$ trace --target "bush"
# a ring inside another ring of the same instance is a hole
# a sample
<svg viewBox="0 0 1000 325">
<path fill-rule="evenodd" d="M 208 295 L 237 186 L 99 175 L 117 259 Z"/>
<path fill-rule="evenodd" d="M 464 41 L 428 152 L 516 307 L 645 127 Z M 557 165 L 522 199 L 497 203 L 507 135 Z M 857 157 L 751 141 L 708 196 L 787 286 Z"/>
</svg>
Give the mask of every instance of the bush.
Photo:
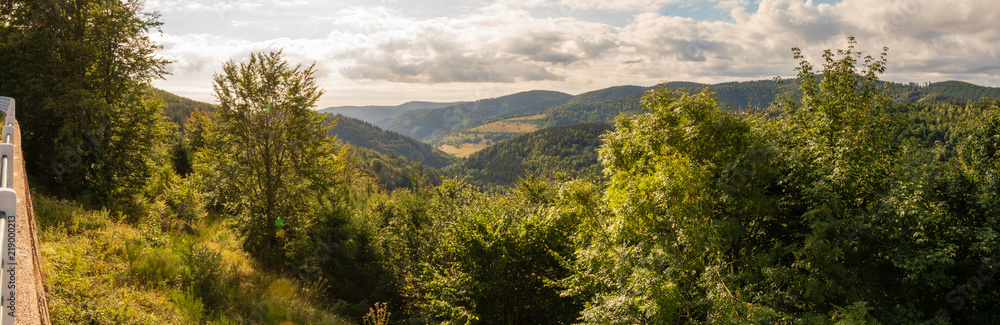
<svg viewBox="0 0 1000 325">
<path fill-rule="evenodd" d="M 175 290 L 171 292 L 170 297 L 174 305 L 187 319 L 187 323 L 200 323 L 204 316 L 205 309 L 199 296 L 194 292 L 193 288 L 189 287 L 184 290 Z"/>
<path fill-rule="evenodd" d="M 171 249 L 166 247 L 142 247 L 142 243 L 131 243 L 126 246 L 131 250 L 139 250 L 138 256 L 131 265 L 132 279 L 144 284 L 151 285 L 156 288 L 168 287 L 177 284 L 185 266 L 183 259 Z"/>
</svg>

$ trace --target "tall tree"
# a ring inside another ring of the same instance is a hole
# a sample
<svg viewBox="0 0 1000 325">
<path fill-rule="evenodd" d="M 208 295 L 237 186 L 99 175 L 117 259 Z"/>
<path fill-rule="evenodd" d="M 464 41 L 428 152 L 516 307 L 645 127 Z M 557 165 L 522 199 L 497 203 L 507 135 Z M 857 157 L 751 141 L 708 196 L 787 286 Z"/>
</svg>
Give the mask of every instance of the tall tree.
<svg viewBox="0 0 1000 325">
<path fill-rule="evenodd" d="M 0 32 L 0 92 L 18 100 L 18 117 L 24 139 L 27 168 L 34 180 L 64 194 L 82 196 L 98 203 L 130 203 L 141 192 L 152 173 L 152 161 L 157 145 L 165 135 L 159 103 L 147 100 L 144 94 L 150 81 L 162 77 L 168 61 L 155 56 L 160 47 L 149 39 L 148 32 L 161 26 L 157 13 L 143 12 L 143 1 L 95 0 L 50 0 L 36 1 L 14 0 L 0 3 L 0 16 L 5 17 Z"/>
<path fill-rule="evenodd" d="M 311 194 L 324 192 L 332 180 L 334 147 L 334 140 L 327 134 L 334 123 L 324 124 L 324 117 L 311 109 L 323 92 L 314 81 L 314 67 L 289 66 L 280 51 L 252 53 L 248 61 L 239 63 L 230 60 L 223 64 L 222 72 L 214 76 L 214 91 L 219 103 L 215 115 L 217 122 L 219 145 L 204 155 L 203 164 L 213 159 L 217 162 L 215 178 L 219 190 L 218 202 L 239 218 L 235 228 L 245 237 L 244 248 L 266 261 L 270 260 L 272 247 L 279 243 L 278 229 L 293 231 L 296 218 L 306 214 Z"/>
</svg>

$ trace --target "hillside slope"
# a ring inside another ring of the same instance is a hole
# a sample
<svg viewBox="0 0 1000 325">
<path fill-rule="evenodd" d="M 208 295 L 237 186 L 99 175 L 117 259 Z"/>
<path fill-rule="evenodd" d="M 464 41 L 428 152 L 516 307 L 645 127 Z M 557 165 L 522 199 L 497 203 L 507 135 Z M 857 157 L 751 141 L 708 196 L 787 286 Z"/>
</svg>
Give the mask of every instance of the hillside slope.
<svg viewBox="0 0 1000 325">
<path fill-rule="evenodd" d="M 1000 88 L 996 87 L 986 87 L 960 81 L 945 81 L 933 83 L 927 86 L 927 89 L 932 92 L 940 93 L 944 95 L 965 99 L 977 100 L 981 98 L 987 98 L 1000 99 Z"/>
<path fill-rule="evenodd" d="M 338 115 L 330 115 L 327 120 L 337 119 L 337 124 L 331 130 L 331 134 L 336 136 L 340 140 L 353 146 L 371 149 L 385 155 L 405 157 L 410 160 L 417 161 L 435 168 L 442 168 L 455 162 L 457 158 L 447 154 L 427 144 L 394 132 L 384 130 L 370 123 L 354 118 Z"/>
<path fill-rule="evenodd" d="M 164 107 L 164 113 L 170 121 L 183 128 L 190 113 L 195 110 L 201 110 L 207 112 L 212 112 L 216 109 L 210 104 L 179 96 L 161 89 L 150 87 L 150 91 L 149 96 L 163 101 Z"/>
<path fill-rule="evenodd" d="M 456 126 L 468 125 L 472 121 L 483 119 L 520 109 L 533 104 L 572 97 L 571 95 L 560 92 L 535 90 L 513 94 L 496 98 L 486 99 L 430 110 L 416 110 L 402 113 L 394 116 L 379 125 L 385 129 L 424 141 L 430 140 L 448 133 Z"/>
<path fill-rule="evenodd" d="M 319 110 L 320 113 L 338 114 L 362 120 L 376 125 L 382 121 L 392 116 L 405 112 L 414 110 L 433 109 L 456 105 L 464 102 L 449 102 L 445 103 L 437 102 L 411 101 L 400 105 L 392 106 L 348 106 L 330 107 Z"/>
<path fill-rule="evenodd" d="M 597 159 L 597 150 L 601 144 L 600 136 L 613 128 L 610 124 L 600 123 L 584 123 L 575 125 L 549 128 L 527 134 L 501 142 L 472 154 L 469 158 L 445 169 L 445 174 L 453 174 L 476 185 L 489 187 L 494 186 L 508 186 L 513 184 L 528 172 L 535 172 L 548 175 L 559 172 L 572 177 L 596 177 L 600 175 L 600 165 Z"/>
</svg>

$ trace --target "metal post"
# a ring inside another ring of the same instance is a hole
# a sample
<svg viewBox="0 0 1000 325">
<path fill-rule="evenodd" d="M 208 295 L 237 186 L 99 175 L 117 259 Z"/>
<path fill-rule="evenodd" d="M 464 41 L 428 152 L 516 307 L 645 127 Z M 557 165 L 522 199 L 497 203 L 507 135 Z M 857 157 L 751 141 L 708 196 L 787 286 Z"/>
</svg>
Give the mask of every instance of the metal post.
<svg viewBox="0 0 1000 325">
<path fill-rule="evenodd" d="M 2 163 L 0 163 L 0 186 L 8 187 L 7 186 L 8 172 L 8 158 L 5 154 L 2 158 Z"/>
</svg>

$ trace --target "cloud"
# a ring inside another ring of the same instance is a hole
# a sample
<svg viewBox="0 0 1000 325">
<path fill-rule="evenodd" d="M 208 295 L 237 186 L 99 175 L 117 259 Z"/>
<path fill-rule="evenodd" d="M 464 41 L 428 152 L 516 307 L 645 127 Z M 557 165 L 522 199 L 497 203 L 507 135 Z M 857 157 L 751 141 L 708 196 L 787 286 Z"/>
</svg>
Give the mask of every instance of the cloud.
<svg viewBox="0 0 1000 325">
<path fill-rule="evenodd" d="M 1000 17 L 992 0 L 941 1 L 921 0 L 893 0 L 889 1 L 843 0 L 831 5 L 799 0 L 709 0 L 710 6 L 698 6 L 714 19 L 696 19 L 662 14 L 660 9 L 669 4 L 681 7 L 694 3 L 689 0 L 522 0 L 472 1 L 459 4 L 437 0 L 402 2 L 398 0 L 321 2 L 301 0 L 278 2 L 252 1 L 150 0 L 165 16 L 164 34 L 155 39 L 164 45 L 163 56 L 176 62 L 168 67 L 175 83 L 196 84 L 210 92 L 210 77 L 227 58 L 241 59 L 254 50 L 282 48 L 292 63 L 317 63 L 321 84 L 347 88 L 358 94 L 370 94 L 390 83 L 396 92 L 422 93 L 434 86 L 459 92 L 485 84 L 497 85 L 497 89 L 549 86 L 561 90 L 587 90 L 618 84 L 650 84 L 666 80 L 710 82 L 769 78 L 776 75 L 793 75 L 796 63 L 791 56 L 791 47 L 800 47 L 809 60 L 817 64 L 824 49 L 844 48 L 847 36 L 857 36 L 859 50 L 876 55 L 884 45 L 890 47 L 888 78 L 914 81 L 960 79 L 1000 87 L 1000 30 L 994 26 Z M 632 17 L 614 25 L 599 21 L 602 14 Z"/>
<path fill-rule="evenodd" d="M 371 12 L 355 8 L 348 13 L 349 21 L 368 22 L 387 21 L 376 26 L 366 26 L 369 44 L 340 54 L 336 57 L 347 64 L 339 71 L 349 79 L 423 83 L 478 82 L 516 82 L 546 80 L 564 80 L 565 76 L 557 74 L 550 68 L 554 64 L 582 64 L 586 60 L 596 57 L 614 46 L 614 29 L 602 24 L 590 23 L 568 18 L 534 18 L 527 11 L 498 7 L 490 7 L 462 18 L 416 20 L 400 17 L 386 17 L 386 12 L 376 10 Z M 575 33 L 566 33 L 567 29 L 575 30 Z"/>
<path fill-rule="evenodd" d="M 628 65 L 623 72 L 673 79 L 684 78 L 718 81 L 735 78 L 765 78 L 769 75 L 789 75 L 795 65 L 790 54 L 791 47 L 798 47 L 815 63 L 825 49 L 845 48 L 847 36 L 856 36 L 859 43 L 858 49 L 876 56 L 884 45 L 890 47 L 888 79 L 897 76 L 912 78 L 923 74 L 926 78 L 949 75 L 965 79 L 971 74 L 989 75 L 995 73 L 1000 65 L 997 49 L 992 45 L 1000 40 L 1000 29 L 991 26 L 999 17 L 989 1 L 935 2 L 928 0 L 903 0 L 872 3 L 864 0 L 845 0 L 835 5 L 817 4 L 795 0 L 762 0 L 756 12 L 749 13 L 737 3 L 720 2 L 716 7 L 730 7 L 731 21 L 710 22 L 648 13 L 638 14 L 631 24 L 621 29 L 618 38 L 623 44 L 638 49 L 635 53 L 617 53 L 628 61 L 646 60 L 644 65 Z"/>
<path fill-rule="evenodd" d="M 656 11 L 663 5 L 682 2 L 684 0 L 618 0 L 614 1 L 600 0 L 530 0 L 526 1 L 510 0 L 500 2 L 509 5 L 519 6 L 523 8 L 528 7 L 559 7 L 577 10 L 599 10 L 622 11 Z"/>
</svg>

